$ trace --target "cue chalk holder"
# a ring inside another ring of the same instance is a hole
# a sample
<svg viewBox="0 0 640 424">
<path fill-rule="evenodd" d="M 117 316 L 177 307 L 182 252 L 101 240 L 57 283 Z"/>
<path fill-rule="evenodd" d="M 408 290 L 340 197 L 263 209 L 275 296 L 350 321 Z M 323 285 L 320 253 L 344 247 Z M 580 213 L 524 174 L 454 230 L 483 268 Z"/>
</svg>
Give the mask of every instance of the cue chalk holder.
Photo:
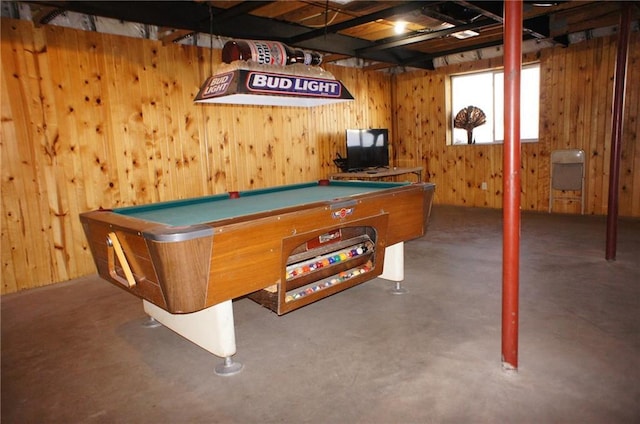
<svg viewBox="0 0 640 424">
<path fill-rule="evenodd" d="M 136 282 L 122 247 L 115 232 L 110 232 L 107 236 L 106 242 L 107 246 L 108 266 L 108 270 L 111 277 L 126 287 L 131 288 L 135 286 Z M 117 273 L 116 268 L 116 256 L 125 276 L 124 278 Z"/>
</svg>

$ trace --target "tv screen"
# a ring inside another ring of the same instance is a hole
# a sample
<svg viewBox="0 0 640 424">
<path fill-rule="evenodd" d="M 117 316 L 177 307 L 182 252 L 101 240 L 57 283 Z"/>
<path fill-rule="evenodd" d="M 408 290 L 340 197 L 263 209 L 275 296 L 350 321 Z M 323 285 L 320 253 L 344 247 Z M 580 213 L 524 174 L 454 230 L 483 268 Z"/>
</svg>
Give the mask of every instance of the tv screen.
<svg viewBox="0 0 640 424">
<path fill-rule="evenodd" d="M 349 171 L 355 171 L 376 168 L 383 168 L 389 166 L 388 140 L 388 129 L 346 129 L 347 158 L 347 167 Z"/>
</svg>

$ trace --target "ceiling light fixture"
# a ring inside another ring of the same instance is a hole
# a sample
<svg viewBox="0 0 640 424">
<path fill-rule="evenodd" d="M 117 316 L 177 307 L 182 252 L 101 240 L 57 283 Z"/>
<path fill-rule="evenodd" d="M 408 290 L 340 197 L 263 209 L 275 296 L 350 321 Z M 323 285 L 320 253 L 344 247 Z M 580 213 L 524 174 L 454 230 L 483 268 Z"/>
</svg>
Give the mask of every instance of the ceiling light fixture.
<svg viewBox="0 0 640 424">
<path fill-rule="evenodd" d="M 394 32 L 399 35 L 405 32 L 407 26 L 407 22 L 401 21 L 397 21 L 399 22 L 395 22 L 394 27 Z"/>
<path fill-rule="evenodd" d="M 557 1 L 534 1 L 530 2 L 530 4 L 536 7 L 550 7 L 558 5 L 559 2 Z"/>
<path fill-rule="evenodd" d="M 477 36 L 480 34 L 478 32 L 470 30 L 466 30 L 458 32 L 457 32 L 450 35 L 458 39 L 462 40 L 473 37 Z"/>
</svg>

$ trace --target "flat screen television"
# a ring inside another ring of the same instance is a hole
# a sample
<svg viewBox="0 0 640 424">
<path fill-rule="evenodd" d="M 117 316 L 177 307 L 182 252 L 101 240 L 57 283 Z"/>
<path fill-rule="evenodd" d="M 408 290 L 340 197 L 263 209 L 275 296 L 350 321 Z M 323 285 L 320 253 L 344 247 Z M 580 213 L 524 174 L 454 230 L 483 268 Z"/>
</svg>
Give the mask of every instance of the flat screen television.
<svg viewBox="0 0 640 424">
<path fill-rule="evenodd" d="M 389 167 L 388 129 L 346 129 L 347 160 L 347 170 L 354 171 Z"/>
</svg>

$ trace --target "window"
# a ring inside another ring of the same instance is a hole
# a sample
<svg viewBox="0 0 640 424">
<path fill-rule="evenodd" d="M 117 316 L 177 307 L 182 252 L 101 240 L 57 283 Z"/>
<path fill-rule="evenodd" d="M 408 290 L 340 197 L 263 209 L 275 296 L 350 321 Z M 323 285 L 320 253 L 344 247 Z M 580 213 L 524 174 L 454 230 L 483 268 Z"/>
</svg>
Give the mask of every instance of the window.
<svg viewBox="0 0 640 424">
<path fill-rule="evenodd" d="M 453 144 L 468 144 L 468 137 L 470 128 L 473 143 L 482 144 L 500 142 L 504 141 L 503 115 L 504 105 L 504 71 L 495 71 L 451 76 L 452 124 Z M 520 121 L 521 133 L 521 140 L 534 141 L 538 139 L 540 77 L 539 64 L 524 66 L 521 73 L 521 117 Z M 462 109 L 466 109 L 462 114 L 470 115 L 470 122 L 463 116 L 454 123 L 456 117 Z M 483 112 L 485 117 L 485 124 L 473 127 L 478 123 L 477 119 Z M 473 105 L 481 111 L 467 109 Z M 461 124 L 464 120 L 463 128 L 455 128 Z"/>
</svg>

